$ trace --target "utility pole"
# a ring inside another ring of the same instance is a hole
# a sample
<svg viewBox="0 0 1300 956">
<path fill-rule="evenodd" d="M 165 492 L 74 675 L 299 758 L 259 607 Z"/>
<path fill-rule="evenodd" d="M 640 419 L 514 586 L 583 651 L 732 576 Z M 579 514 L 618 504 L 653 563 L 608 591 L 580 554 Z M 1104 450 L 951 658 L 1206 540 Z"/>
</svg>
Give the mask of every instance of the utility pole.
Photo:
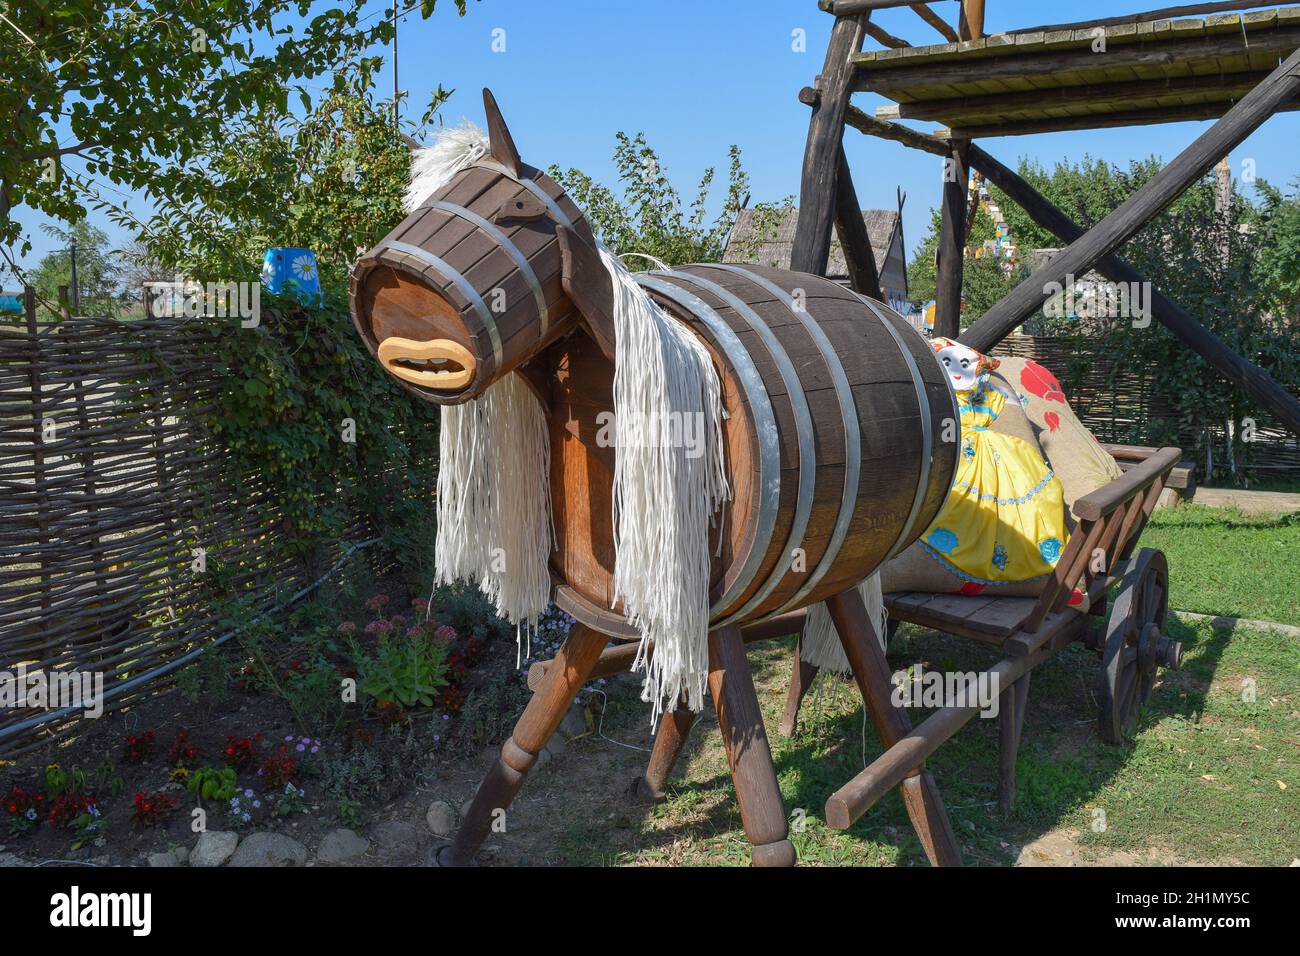
<svg viewBox="0 0 1300 956">
<path fill-rule="evenodd" d="M 79 301 L 79 289 L 77 265 L 77 247 L 76 238 L 71 238 L 70 243 L 71 281 L 71 296 L 72 312 L 75 315 L 80 313 Z"/>
</svg>

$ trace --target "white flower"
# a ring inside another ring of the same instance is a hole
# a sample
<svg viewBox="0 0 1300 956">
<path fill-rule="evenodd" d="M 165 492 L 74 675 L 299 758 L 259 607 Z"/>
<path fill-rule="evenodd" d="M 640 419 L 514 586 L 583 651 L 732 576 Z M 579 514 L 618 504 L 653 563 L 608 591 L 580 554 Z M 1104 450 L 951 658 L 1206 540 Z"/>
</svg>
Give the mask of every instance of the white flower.
<svg viewBox="0 0 1300 956">
<path fill-rule="evenodd" d="M 300 279 L 309 280 L 315 277 L 315 264 L 310 256 L 303 255 L 297 257 L 292 260 L 291 265 L 292 270 Z"/>
</svg>

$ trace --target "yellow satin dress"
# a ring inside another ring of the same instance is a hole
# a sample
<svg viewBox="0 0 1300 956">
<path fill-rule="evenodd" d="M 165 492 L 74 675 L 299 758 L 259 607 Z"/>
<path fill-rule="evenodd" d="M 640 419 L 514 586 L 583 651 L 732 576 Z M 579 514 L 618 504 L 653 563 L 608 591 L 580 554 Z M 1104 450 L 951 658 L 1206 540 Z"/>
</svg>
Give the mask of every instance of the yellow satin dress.
<svg viewBox="0 0 1300 956">
<path fill-rule="evenodd" d="M 1067 536 L 1064 523 L 1063 487 L 1038 450 L 1017 436 L 988 431 L 1006 407 L 1007 395 L 988 384 L 986 374 L 971 389 L 957 392 L 961 421 L 961 446 L 953 487 L 938 517 L 921 539 L 928 554 L 971 586 L 962 590 L 975 592 L 987 586 L 1032 580 L 1052 572 L 1062 553 Z"/>
</svg>

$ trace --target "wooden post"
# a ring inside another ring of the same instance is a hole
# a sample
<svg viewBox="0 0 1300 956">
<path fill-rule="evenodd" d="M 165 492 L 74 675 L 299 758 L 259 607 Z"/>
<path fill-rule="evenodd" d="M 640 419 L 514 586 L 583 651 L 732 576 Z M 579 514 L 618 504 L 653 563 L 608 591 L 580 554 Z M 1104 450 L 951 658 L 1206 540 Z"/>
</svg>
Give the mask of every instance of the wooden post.
<svg viewBox="0 0 1300 956">
<path fill-rule="evenodd" d="M 1014 807 L 1016 791 L 1016 766 L 1019 747 L 1023 737 L 1023 729 L 1029 691 L 1031 672 L 1027 672 L 1002 691 L 999 697 L 999 766 L 998 803 L 1002 813 L 1009 814 Z"/>
<path fill-rule="evenodd" d="M 577 692 L 586 681 L 608 640 L 608 636 L 580 623 L 574 626 L 537 691 L 530 700 L 508 740 L 504 743 L 499 759 L 481 783 L 452 844 L 442 850 L 438 861 L 443 865 L 460 866 L 469 863 L 498 818 L 510 804 L 538 756 L 558 727 Z"/>
<path fill-rule="evenodd" d="M 43 540 L 49 541 L 49 521 L 46 512 L 46 495 L 44 433 L 42 411 L 44 406 L 41 373 L 44 358 L 41 347 L 37 319 L 36 294 L 33 287 L 24 285 L 24 310 L 27 332 L 30 337 L 31 363 L 29 374 L 32 404 L 33 450 L 33 489 L 37 524 Z M 39 561 L 40 565 L 41 594 L 40 603 L 43 612 L 48 612 L 52 604 L 51 589 L 51 576 L 48 556 L 43 548 Z M 53 621 L 43 614 L 39 620 L 38 630 L 43 633 L 53 626 Z"/>
<path fill-rule="evenodd" d="M 796 733 L 800 708 L 818 672 L 819 668 L 802 660 L 802 634 L 794 647 L 792 671 L 790 686 L 788 690 L 784 713 L 778 728 L 778 733 L 785 737 L 791 737 Z"/>
<path fill-rule="evenodd" d="M 1263 123 L 1278 107 L 1300 93 L 1300 50 L 1295 52 L 1189 147 L 1108 216 L 1008 294 L 960 337 L 963 343 L 978 351 L 987 352 L 1052 297 L 1054 287 L 1063 286 L 1068 276 L 1082 276 L 1129 239 Z"/>
<path fill-rule="evenodd" d="M 1300 436 L 1300 402 L 1266 372 L 1233 351 L 1222 339 L 1199 323 L 1179 305 L 1153 288 L 1152 293 L 1152 312 L 1183 344 L 1201 356 L 1227 378 L 1266 408 L 1288 429 Z M 977 146 L 971 146 L 970 163 L 1026 211 L 1035 222 L 1067 243 L 1075 243 L 1085 234 L 1082 228 L 1015 172 Z M 1124 260 L 1113 254 L 1097 262 L 1095 268 L 1113 282 L 1146 283 L 1145 278 Z"/>
<path fill-rule="evenodd" d="M 835 191 L 845 112 L 849 100 L 853 66 L 849 57 L 861 49 L 868 12 L 837 18 L 833 28 L 824 66 L 817 84 L 817 95 L 812 98 L 812 115 L 807 139 L 801 180 L 799 213 L 792 248 L 790 268 L 795 271 L 824 275 L 829 252 L 835 205 Z"/>
<path fill-rule="evenodd" d="M 733 625 L 709 633 L 709 682 L 731 771 L 746 835 L 752 845 L 752 864 L 761 867 L 795 865 L 795 850 L 788 838 L 788 823 L 756 694 L 739 629 Z"/>
<path fill-rule="evenodd" d="M 655 803 L 662 802 L 666 797 L 666 782 L 679 758 L 698 715 L 693 712 L 682 702 L 675 709 L 661 718 L 656 735 L 650 760 L 644 774 L 633 781 L 633 796 Z"/>
<path fill-rule="evenodd" d="M 959 28 L 959 33 L 961 41 L 969 41 L 979 39 L 985 36 L 984 30 L 985 10 L 985 0 L 961 0 L 961 8 Z"/>
<path fill-rule="evenodd" d="M 851 287 L 858 292 L 884 303 L 885 297 L 881 287 L 878 267 L 875 261 L 874 252 L 853 183 L 847 159 L 841 143 L 838 153 L 837 179 L 835 197 L 835 224 L 847 265 Z"/>
<path fill-rule="evenodd" d="M 849 589 L 829 599 L 827 605 L 869 714 L 886 748 L 890 748 L 913 732 L 906 712 L 894 706 L 891 699 L 893 689 L 889 667 L 874 626 L 857 589 Z M 928 769 L 919 766 L 909 772 L 901 788 L 907 810 L 932 865 L 961 865 L 960 851 L 936 783 Z M 852 824 L 836 814 L 837 808 L 828 800 L 826 811 L 827 824 L 840 829 Z"/>
<path fill-rule="evenodd" d="M 936 273 L 936 290 L 935 335 L 956 338 L 960 331 L 960 318 L 964 264 L 969 171 L 968 166 L 968 141 L 952 141 L 949 157 L 945 158 L 941 216 L 941 225 Z"/>
</svg>

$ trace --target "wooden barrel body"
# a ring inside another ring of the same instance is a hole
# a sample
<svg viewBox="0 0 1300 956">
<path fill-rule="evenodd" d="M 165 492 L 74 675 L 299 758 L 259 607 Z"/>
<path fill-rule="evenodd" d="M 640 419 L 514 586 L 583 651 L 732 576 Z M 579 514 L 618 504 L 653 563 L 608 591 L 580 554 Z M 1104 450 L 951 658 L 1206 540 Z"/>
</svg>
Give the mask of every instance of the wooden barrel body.
<svg viewBox="0 0 1300 956">
<path fill-rule="evenodd" d="M 723 429 L 733 498 L 714 533 L 713 621 L 744 623 L 797 609 L 851 587 L 918 538 L 936 516 L 951 485 L 958 449 L 955 398 L 928 344 L 897 313 L 825 279 L 758 266 L 694 265 L 638 275 L 638 281 L 666 310 L 691 327 L 710 348 L 720 371 L 728 417 Z M 556 576 L 592 608 L 610 608 L 613 567 L 611 496 L 615 450 L 599 440 L 604 413 L 612 410 L 612 367 L 588 337 L 576 336 L 555 344 L 540 359 L 550 386 L 553 506 L 558 541 L 551 565 Z"/>
<path fill-rule="evenodd" d="M 568 225 L 589 241 L 594 241 L 585 217 L 552 179 L 533 167 L 523 166 L 518 176 L 486 158 L 451 179 L 355 264 L 351 276 L 351 310 L 358 332 L 378 359 L 379 345 L 389 338 L 417 341 L 444 339 L 464 344 L 481 362 L 468 386 L 457 391 L 430 389 L 402 377 L 403 368 L 389 368 L 407 390 L 426 400 L 448 405 L 480 395 L 491 383 L 535 353 L 539 347 L 572 330 L 578 315 L 561 287 L 561 259 L 556 237 L 557 226 Z"/>
</svg>

